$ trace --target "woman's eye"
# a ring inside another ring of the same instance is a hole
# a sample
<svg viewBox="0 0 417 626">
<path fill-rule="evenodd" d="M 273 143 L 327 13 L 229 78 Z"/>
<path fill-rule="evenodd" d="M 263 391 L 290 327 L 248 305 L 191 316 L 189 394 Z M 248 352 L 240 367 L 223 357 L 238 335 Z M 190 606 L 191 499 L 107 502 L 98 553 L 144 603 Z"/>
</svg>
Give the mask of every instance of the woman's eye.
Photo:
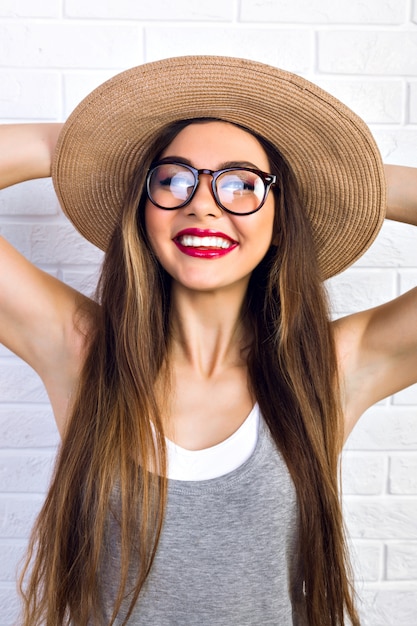
<svg viewBox="0 0 417 626">
<path fill-rule="evenodd" d="M 193 181 L 187 176 L 181 173 L 177 174 L 169 174 L 159 177 L 157 183 L 159 187 L 163 188 L 180 189 L 187 188 L 193 185 Z"/>
<path fill-rule="evenodd" d="M 246 179 L 234 176 L 222 181 L 220 186 L 222 190 L 236 193 L 237 192 L 254 192 L 255 188 L 253 181 Z"/>
<path fill-rule="evenodd" d="M 182 175 L 184 174 L 177 174 L 170 179 L 171 181 L 171 187 L 173 187 L 177 189 L 188 189 L 188 188 L 193 186 L 193 181 L 187 176 Z"/>
<path fill-rule="evenodd" d="M 159 179 L 158 184 L 161 187 L 167 187 L 171 186 L 172 177 L 166 177 L 162 179 Z"/>
</svg>

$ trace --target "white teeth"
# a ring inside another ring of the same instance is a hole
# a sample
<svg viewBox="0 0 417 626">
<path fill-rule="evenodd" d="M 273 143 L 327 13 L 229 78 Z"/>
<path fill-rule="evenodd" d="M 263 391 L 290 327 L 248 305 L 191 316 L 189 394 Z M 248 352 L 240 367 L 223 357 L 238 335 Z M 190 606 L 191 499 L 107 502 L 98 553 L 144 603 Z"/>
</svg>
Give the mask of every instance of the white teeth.
<svg viewBox="0 0 417 626">
<path fill-rule="evenodd" d="M 179 238 L 180 243 L 185 246 L 190 247 L 218 248 L 224 249 L 228 248 L 232 245 L 231 242 L 220 237 L 210 236 L 201 237 L 188 235 L 184 235 Z"/>
</svg>

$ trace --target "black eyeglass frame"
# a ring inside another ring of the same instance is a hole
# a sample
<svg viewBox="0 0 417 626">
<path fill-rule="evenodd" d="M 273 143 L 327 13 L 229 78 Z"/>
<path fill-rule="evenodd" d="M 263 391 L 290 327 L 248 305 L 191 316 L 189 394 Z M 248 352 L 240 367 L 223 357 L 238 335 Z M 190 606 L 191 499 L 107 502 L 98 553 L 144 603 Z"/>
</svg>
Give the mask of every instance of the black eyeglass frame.
<svg viewBox="0 0 417 626">
<path fill-rule="evenodd" d="M 171 160 L 163 160 L 153 163 L 149 168 L 146 179 L 146 191 L 148 199 L 156 206 L 164 210 L 175 210 L 187 206 L 191 201 L 196 191 L 200 181 L 198 176 L 201 174 L 211 175 L 212 179 L 211 184 L 212 193 L 217 205 L 223 210 L 230 214 L 241 216 L 250 215 L 260 210 L 264 204 L 270 190 L 276 183 L 276 175 L 264 172 L 255 168 L 243 167 L 230 167 L 214 171 L 209 169 L 198 169 L 188 164 Z M 248 212 L 236 212 L 229 209 L 221 203 L 217 193 L 216 184 L 217 178 L 224 173 L 234 171 L 246 171 L 251 172 L 260 177 L 264 184 L 265 189 L 263 199 L 257 208 Z M 177 165 L 185 168 L 194 174 L 194 185 L 192 191 L 186 201 L 174 207 L 166 207 L 159 204 L 153 200 L 150 190 L 150 183 L 152 175 L 156 168 L 165 164 L 172 165 Z"/>
</svg>

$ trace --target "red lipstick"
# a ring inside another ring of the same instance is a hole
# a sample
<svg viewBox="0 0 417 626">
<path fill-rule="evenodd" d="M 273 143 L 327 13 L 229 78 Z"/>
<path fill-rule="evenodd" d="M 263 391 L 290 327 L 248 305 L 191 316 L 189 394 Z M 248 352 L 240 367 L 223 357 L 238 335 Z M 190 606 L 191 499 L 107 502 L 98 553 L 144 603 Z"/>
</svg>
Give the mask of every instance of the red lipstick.
<svg viewBox="0 0 417 626">
<path fill-rule="evenodd" d="M 176 234 L 173 240 L 178 249 L 183 253 L 189 256 L 206 259 L 215 259 L 226 255 L 238 246 L 238 242 L 234 240 L 229 236 L 221 232 L 208 229 L 189 228 L 182 230 Z"/>
</svg>

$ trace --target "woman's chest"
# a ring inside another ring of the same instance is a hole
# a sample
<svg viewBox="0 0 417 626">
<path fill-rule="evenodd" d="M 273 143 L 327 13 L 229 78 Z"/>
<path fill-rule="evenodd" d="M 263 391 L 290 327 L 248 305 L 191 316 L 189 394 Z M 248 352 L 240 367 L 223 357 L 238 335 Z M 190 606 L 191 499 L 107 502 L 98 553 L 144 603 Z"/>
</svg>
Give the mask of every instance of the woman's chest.
<svg viewBox="0 0 417 626">
<path fill-rule="evenodd" d="M 168 417 L 164 426 L 167 438 L 183 448 L 191 450 L 198 450 L 208 448 L 218 444 L 230 437 L 243 423 L 248 416 L 254 405 L 254 399 L 249 390 L 247 382 L 246 373 L 242 371 L 235 371 L 225 375 L 204 380 L 199 377 L 188 374 L 176 375 L 169 403 L 166 413 Z"/>
</svg>

